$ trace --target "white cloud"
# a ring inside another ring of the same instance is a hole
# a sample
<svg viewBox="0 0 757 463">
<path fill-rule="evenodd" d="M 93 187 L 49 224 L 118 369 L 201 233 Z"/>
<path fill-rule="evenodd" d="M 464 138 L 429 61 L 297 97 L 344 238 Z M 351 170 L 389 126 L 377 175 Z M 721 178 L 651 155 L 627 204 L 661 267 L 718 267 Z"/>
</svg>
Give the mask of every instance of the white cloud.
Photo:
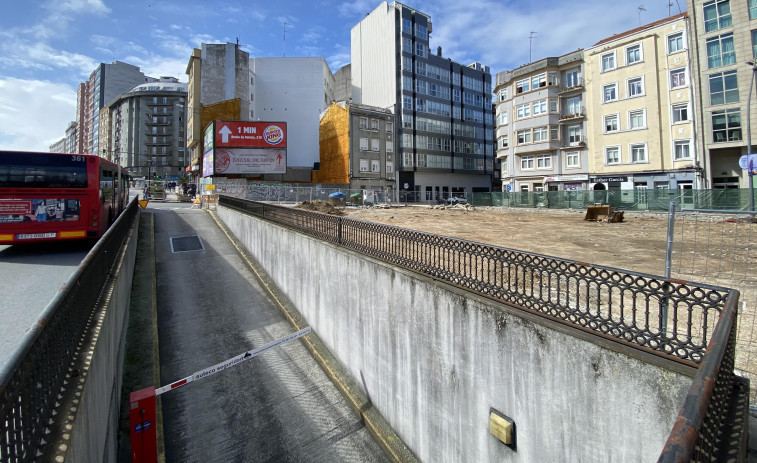
<svg viewBox="0 0 757 463">
<path fill-rule="evenodd" d="M 357 0 L 357 1 L 341 3 L 337 8 L 338 13 L 340 17 L 346 17 L 359 16 L 358 20 L 362 19 L 363 16 L 371 12 L 378 7 L 378 2 L 374 0 Z"/>
<path fill-rule="evenodd" d="M 76 90 L 67 85 L 45 81 L 8 78 L 0 80 L 0 131 L 0 148 L 5 150 L 48 151 L 49 145 L 62 138 L 69 122 L 75 119 L 76 109 Z"/>
<path fill-rule="evenodd" d="M 54 12 L 59 12 L 86 13 L 100 15 L 110 13 L 111 10 L 100 0 L 69 0 L 62 2 L 53 2 L 48 8 Z"/>
</svg>

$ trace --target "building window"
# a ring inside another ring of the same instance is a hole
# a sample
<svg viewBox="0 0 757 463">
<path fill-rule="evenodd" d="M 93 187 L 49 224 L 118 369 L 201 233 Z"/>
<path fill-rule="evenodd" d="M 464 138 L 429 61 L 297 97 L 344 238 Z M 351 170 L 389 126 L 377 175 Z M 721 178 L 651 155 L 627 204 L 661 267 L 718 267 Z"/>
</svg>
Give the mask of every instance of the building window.
<svg viewBox="0 0 757 463">
<path fill-rule="evenodd" d="M 415 36 L 417 37 L 425 40 L 427 37 L 427 27 L 423 25 L 417 24 L 415 26 Z"/>
<path fill-rule="evenodd" d="M 553 99 L 549 99 L 549 111 L 553 113 L 557 113 L 558 111 L 558 100 L 555 98 L 551 98 Z"/>
<path fill-rule="evenodd" d="M 391 162 L 387 162 L 386 165 L 386 174 L 391 173 L 394 171 L 393 168 L 393 163 Z"/>
<path fill-rule="evenodd" d="M 567 152 L 566 155 L 566 167 L 569 168 L 579 168 L 580 166 L 580 160 L 579 153 L 577 152 Z"/>
<path fill-rule="evenodd" d="M 374 130 L 378 130 L 379 128 L 379 121 L 376 119 L 371 119 L 371 129 Z"/>
<path fill-rule="evenodd" d="M 565 88 L 569 88 L 574 87 L 579 85 L 579 74 L 578 70 L 572 70 L 574 71 L 569 71 L 565 73 Z"/>
<path fill-rule="evenodd" d="M 642 110 L 637 110 L 629 111 L 629 129 L 632 130 L 642 129 L 646 128 L 645 110 L 641 109 Z"/>
<path fill-rule="evenodd" d="M 533 170 L 534 168 L 534 158 L 533 154 L 528 156 L 523 156 L 521 159 L 521 170 Z"/>
<path fill-rule="evenodd" d="M 538 127 L 533 129 L 533 141 L 536 142 L 544 142 L 548 141 L 547 136 L 548 138 L 548 132 L 547 127 Z"/>
<path fill-rule="evenodd" d="M 572 97 L 567 100 L 567 114 L 573 116 L 578 116 L 583 114 L 583 111 L 581 107 L 581 97 Z"/>
<path fill-rule="evenodd" d="M 643 81 L 643 77 L 637 77 L 627 80 L 627 94 L 628 98 L 636 97 L 644 95 Z"/>
<path fill-rule="evenodd" d="M 375 173 L 379 173 L 380 171 L 380 164 L 379 160 L 371 160 L 371 172 Z"/>
<path fill-rule="evenodd" d="M 371 150 L 374 151 L 379 151 L 379 140 L 377 139 L 371 139 Z"/>
<path fill-rule="evenodd" d="M 516 81 L 516 93 L 521 93 L 526 92 L 530 89 L 529 84 L 530 86 L 530 79 L 526 78 L 518 81 Z"/>
<path fill-rule="evenodd" d="M 508 97 L 508 89 L 506 88 L 499 90 L 499 100 L 500 102 L 505 101 Z"/>
<path fill-rule="evenodd" d="M 393 152 L 393 143 L 391 140 L 387 140 L 385 143 L 386 148 L 386 152 L 389 153 Z"/>
<path fill-rule="evenodd" d="M 360 159 L 360 172 L 368 172 L 368 160 L 366 159 Z"/>
<path fill-rule="evenodd" d="M 611 84 L 607 84 L 603 86 L 603 102 L 605 103 L 617 100 L 617 83 L 613 83 Z"/>
<path fill-rule="evenodd" d="M 552 167 L 552 158 L 550 154 L 543 154 L 545 155 L 540 155 L 536 156 L 536 164 L 538 169 L 551 169 Z"/>
<path fill-rule="evenodd" d="M 752 30 L 751 33 L 751 40 L 752 44 L 753 58 L 757 58 L 757 30 Z"/>
<path fill-rule="evenodd" d="M 712 112 L 713 142 L 717 143 L 722 142 L 737 141 L 741 140 L 741 129 L 740 110 L 737 108 L 725 110 L 715 111 Z"/>
<path fill-rule="evenodd" d="M 737 74 L 737 70 L 728 71 L 709 75 L 710 95 L 711 105 L 717 105 L 721 104 L 734 103 L 739 101 Z"/>
<path fill-rule="evenodd" d="M 642 61 L 641 47 L 640 43 L 626 48 L 626 64 L 629 65 Z"/>
<path fill-rule="evenodd" d="M 508 111 L 504 110 L 497 115 L 497 121 L 498 125 L 504 125 L 508 123 Z"/>
<path fill-rule="evenodd" d="M 392 133 L 393 131 L 393 123 L 391 122 L 386 122 L 386 132 L 388 133 Z"/>
<path fill-rule="evenodd" d="M 618 123 L 619 119 L 618 114 L 614 114 L 610 115 L 604 115 L 604 123 L 605 133 L 615 132 L 619 130 Z"/>
<path fill-rule="evenodd" d="M 415 45 L 415 54 L 420 57 L 425 58 L 427 58 L 427 48 L 425 44 L 424 43 L 416 42 Z"/>
<path fill-rule="evenodd" d="M 530 116 L 531 105 L 532 104 L 529 103 L 517 106 L 516 111 L 516 115 L 518 119 L 521 119 Z"/>
<path fill-rule="evenodd" d="M 729 0 L 713 0 L 703 4 L 704 13 L 705 31 L 708 32 L 732 26 L 730 6 Z"/>
<path fill-rule="evenodd" d="M 601 55 L 601 68 L 602 72 L 605 72 L 616 69 L 615 58 L 615 51 Z"/>
<path fill-rule="evenodd" d="M 406 167 L 413 167 L 413 153 L 409 152 L 404 152 L 403 155 L 403 166 Z"/>
<path fill-rule="evenodd" d="M 547 112 L 547 100 L 546 99 L 533 102 L 533 115 L 542 114 Z"/>
<path fill-rule="evenodd" d="M 688 103 L 681 103 L 677 104 L 672 104 L 672 111 L 673 123 L 687 122 L 689 121 L 688 116 Z"/>
<path fill-rule="evenodd" d="M 411 111 L 412 109 L 412 97 L 410 96 L 403 96 L 403 109 Z"/>
<path fill-rule="evenodd" d="M 736 62 L 733 39 L 733 34 L 731 33 L 723 34 L 706 40 L 706 45 L 708 60 L 708 67 L 713 68 L 735 64 Z"/>
<path fill-rule="evenodd" d="M 359 126 L 359 128 L 364 129 L 368 128 L 367 127 L 367 118 L 364 117 L 360 117 Z"/>
<path fill-rule="evenodd" d="M 684 140 L 682 141 L 674 141 L 674 159 L 675 161 L 691 159 L 690 148 L 690 140 Z"/>
<path fill-rule="evenodd" d="M 672 34 L 667 37 L 667 50 L 669 54 L 675 53 L 684 49 L 683 36 L 683 32 L 677 32 L 679 33 Z"/>
<path fill-rule="evenodd" d="M 753 19 L 757 18 L 757 0 L 749 0 L 748 3 L 749 15 L 749 19 Z"/>
<path fill-rule="evenodd" d="M 360 138 L 360 150 L 368 150 L 369 142 L 368 143 L 368 138 Z"/>
<path fill-rule="evenodd" d="M 686 80 L 686 75 L 685 68 L 679 68 L 681 69 L 670 70 L 670 88 L 673 89 L 686 86 L 687 85 Z"/>
<path fill-rule="evenodd" d="M 630 146 L 631 160 L 630 158 L 631 163 L 646 163 L 647 161 L 646 148 L 646 144 L 635 144 Z"/>
<path fill-rule="evenodd" d="M 559 126 L 555 125 L 550 127 L 550 140 L 555 141 L 559 140 Z"/>
<path fill-rule="evenodd" d="M 517 140 L 518 144 L 532 143 L 531 142 L 531 131 L 532 130 L 528 129 L 526 130 L 522 130 L 517 132 Z"/>
<path fill-rule="evenodd" d="M 504 134 L 506 135 L 502 135 L 499 139 L 500 143 L 499 144 L 501 148 L 507 148 L 508 146 L 508 134 Z"/>
<path fill-rule="evenodd" d="M 581 126 L 577 125 L 568 127 L 568 141 L 570 146 L 577 146 L 581 141 Z"/>
<path fill-rule="evenodd" d="M 616 146 L 617 147 L 605 147 L 605 163 L 609 165 L 614 164 L 620 164 L 620 148 Z"/>
</svg>

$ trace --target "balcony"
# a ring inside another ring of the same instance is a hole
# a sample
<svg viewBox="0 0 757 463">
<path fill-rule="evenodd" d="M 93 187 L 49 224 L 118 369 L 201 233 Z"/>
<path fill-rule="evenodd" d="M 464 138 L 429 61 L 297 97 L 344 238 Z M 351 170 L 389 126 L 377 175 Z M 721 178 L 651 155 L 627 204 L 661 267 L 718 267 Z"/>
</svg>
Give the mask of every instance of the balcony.
<svg viewBox="0 0 757 463">
<path fill-rule="evenodd" d="M 580 77 L 575 81 L 570 83 L 566 82 L 566 86 L 560 89 L 558 92 L 559 95 L 570 93 L 577 91 L 580 91 L 584 89 L 584 78 Z"/>
<path fill-rule="evenodd" d="M 582 106 L 577 108 L 568 108 L 566 112 L 560 115 L 560 123 L 577 119 L 586 118 L 586 108 Z"/>
<path fill-rule="evenodd" d="M 574 137 L 568 140 L 567 143 L 561 146 L 560 149 L 569 149 L 582 148 L 586 146 L 587 140 L 588 139 L 584 136 L 577 137 L 579 138 Z"/>
</svg>

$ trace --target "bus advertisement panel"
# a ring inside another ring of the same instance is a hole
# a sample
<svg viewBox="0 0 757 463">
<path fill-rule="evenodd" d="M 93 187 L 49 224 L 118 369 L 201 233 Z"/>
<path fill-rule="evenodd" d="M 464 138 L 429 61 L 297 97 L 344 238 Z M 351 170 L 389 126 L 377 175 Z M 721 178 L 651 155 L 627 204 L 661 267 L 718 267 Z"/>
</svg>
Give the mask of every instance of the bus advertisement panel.
<svg viewBox="0 0 757 463">
<path fill-rule="evenodd" d="M 27 242 L 100 237 L 126 206 L 128 199 L 128 173 L 117 165 L 99 157 L 90 155 L 0 151 L 0 244 L 11 244 Z"/>
</svg>

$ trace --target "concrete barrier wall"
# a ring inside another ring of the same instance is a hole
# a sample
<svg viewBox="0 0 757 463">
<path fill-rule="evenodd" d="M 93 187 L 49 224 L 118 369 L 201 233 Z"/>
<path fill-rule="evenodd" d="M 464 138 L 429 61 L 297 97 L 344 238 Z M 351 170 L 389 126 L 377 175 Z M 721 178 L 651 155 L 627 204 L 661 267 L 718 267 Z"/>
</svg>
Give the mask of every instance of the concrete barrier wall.
<svg viewBox="0 0 757 463">
<path fill-rule="evenodd" d="M 690 386 L 692 370 L 675 366 L 672 362 L 640 354 L 563 325 L 473 295 L 436 281 L 376 261 L 220 206 L 218 216 L 268 272 L 334 354 L 360 384 L 364 380 L 369 398 L 421 461 L 435 462 L 488 461 L 537 462 L 656 462 Z M 489 433 L 489 408 L 496 409 L 513 419 L 516 425 L 516 451 L 505 446 Z"/>
<path fill-rule="evenodd" d="M 115 279 L 105 305 L 98 315 L 99 327 L 89 347 L 83 355 L 90 358 L 88 368 L 82 374 L 78 406 L 65 453 L 65 461 L 76 462 L 116 462 L 119 413 L 127 323 L 132 281 L 137 247 L 138 227 L 134 226 L 132 235 L 126 240 L 123 257 L 118 268 L 115 272 Z"/>
</svg>

